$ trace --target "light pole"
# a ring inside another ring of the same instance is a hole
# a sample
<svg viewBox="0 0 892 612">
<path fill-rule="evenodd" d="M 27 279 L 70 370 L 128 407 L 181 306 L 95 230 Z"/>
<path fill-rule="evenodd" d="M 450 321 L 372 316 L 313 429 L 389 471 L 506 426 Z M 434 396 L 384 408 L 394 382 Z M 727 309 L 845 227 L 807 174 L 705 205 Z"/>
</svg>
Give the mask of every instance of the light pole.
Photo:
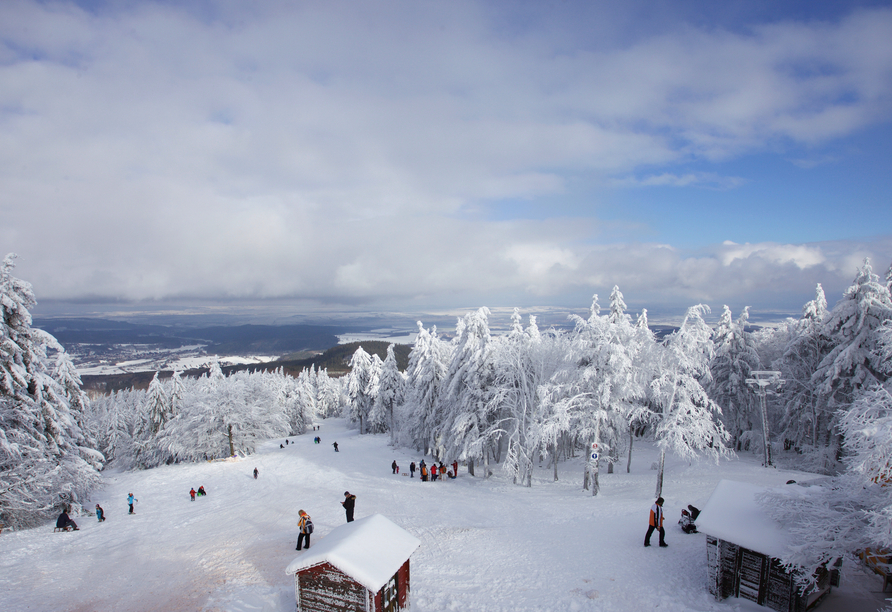
<svg viewBox="0 0 892 612">
<path fill-rule="evenodd" d="M 766 398 L 767 394 L 774 394 L 776 389 L 783 385 L 785 381 L 780 378 L 781 372 L 777 371 L 751 371 L 752 378 L 745 379 L 746 384 L 753 389 L 760 399 L 760 407 L 763 436 L 764 458 L 764 466 L 768 467 L 772 466 L 769 440 L 768 421 Z"/>
</svg>

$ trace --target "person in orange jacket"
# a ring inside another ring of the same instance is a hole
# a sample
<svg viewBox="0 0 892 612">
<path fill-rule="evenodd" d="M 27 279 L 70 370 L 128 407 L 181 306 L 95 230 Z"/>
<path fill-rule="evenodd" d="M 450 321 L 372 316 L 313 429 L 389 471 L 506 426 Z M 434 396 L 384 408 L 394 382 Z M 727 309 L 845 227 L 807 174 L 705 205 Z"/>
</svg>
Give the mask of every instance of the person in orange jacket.
<svg viewBox="0 0 892 612">
<path fill-rule="evenodd" d="M 649 527 L 646 534 L 644 545 L 646 547 L 650 546 L 650 538 L 655 529 L 659 531 L 659 547 L 665 547 L 669 546 L 665 542 L 665 532 L 663 526 L 663 511 L 662 506 L 665 500 L 659 496 L 650 511 Z"/>
<path fill-rule="evenodd" d="M 296 550 L 298 551 L 302 550 L 304 541 L 306 545 L 305 548 L 309 550 L 310 544 L 310 539 L 313 529 L 311 518 L 302 508 L 299 512 L 299 520 L 298 524 L 299 530 L 299 536 L 297 540 Z"/>
</svg>

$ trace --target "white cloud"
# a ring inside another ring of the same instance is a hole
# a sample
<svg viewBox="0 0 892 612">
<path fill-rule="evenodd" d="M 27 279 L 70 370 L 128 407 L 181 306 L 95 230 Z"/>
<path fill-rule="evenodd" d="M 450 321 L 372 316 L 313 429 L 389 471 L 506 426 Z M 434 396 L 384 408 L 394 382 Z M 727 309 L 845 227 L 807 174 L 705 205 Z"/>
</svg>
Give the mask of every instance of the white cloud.
<svg viewBox="0 0 892 612">
<path fill-rule="evenodd" d="M 859 11 L 836 23 L 777 23 L 744 33 L 686 27 L 614 46 L 566 49 L 558 31 L 512 32 L 494 26 L 491 7 L 474 3 L 206 3 L 203 15 L 175 4 L 142 2 L 86 12 L 71 4 L 16 1 L 0 5 L 0 247 L 20 252 L 20 272 L 46 299 L 95 295 L 127 299 L 159 299 L 178 296 L 239 297 L 297 296 L 323 300 L 430 300 L 489 295 L 546 298 L 628 283 L 623 292 L 679 301 L 774 287 L 766 282 L 801 284 L 794 272 L 851 274 L 850 263 L 813 245 L 720 245 L 695 257 L 665 246 L 642 243 L 590 247 L 592 236 L 611 242 L 600 191 L 633 184 L 731 189 L 747 179 L 706 172 L 675 172 L 671 164 L 725 158 L 775 147 L 779 140 L 814 145 L 888 118 L 892 84 L 892 10 Z M 550 205 L 569 194 L 580 175 L 596 185 L 589 218 L 552 215 Z M 496 220 L 487 219 L 488 203 L 514 199 L 533 208 L 529 221 Z M 474 221 L 463 220 L 469 210 L 483 210 Z"/>
</svg>

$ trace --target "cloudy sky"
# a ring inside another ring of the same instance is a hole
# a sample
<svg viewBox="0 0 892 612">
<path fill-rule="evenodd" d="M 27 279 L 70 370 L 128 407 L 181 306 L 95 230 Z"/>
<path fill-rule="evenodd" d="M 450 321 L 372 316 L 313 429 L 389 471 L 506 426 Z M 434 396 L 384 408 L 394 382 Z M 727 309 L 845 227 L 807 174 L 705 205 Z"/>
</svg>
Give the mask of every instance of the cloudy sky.
<svg viewBox="0 0 892 612">
<path fill-rule="evenodd" d="M 834 303 L 867 255 L 882 276 L 892 261 L 892 12 L 888 2 L 754 1 L 451 1 L 411 0 L 72 2 L 4 0 L 0 5 L 0 251 L 18 253 L 16 275 L 32 283 L 39 301 L 63 304 L 291 300 L 321 308 L 402 309 L 522 306 L 587 307 L 594 292 L 605 298 L 619 284 L 630 308 L 672 313 L 699 302 L 765 312 L 798 311 L 820 281 Z"/>
</svg>

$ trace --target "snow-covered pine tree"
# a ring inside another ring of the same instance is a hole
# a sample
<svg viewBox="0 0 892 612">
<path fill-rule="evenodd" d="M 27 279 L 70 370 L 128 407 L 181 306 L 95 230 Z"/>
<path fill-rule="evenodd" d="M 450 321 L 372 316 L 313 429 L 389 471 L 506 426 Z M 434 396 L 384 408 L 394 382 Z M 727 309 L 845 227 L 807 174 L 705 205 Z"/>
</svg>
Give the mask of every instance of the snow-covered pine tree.
<svg viewBox="0 0 892 612">
<path fill-rule="evenodd" d="M 731 454 L 726 445 L 729 435 L 719 420 L 721 409 L 709 398 L 700 381 L 708 382 L 709 372 L 708 364 L 713 354 L 711 331 L 702 318 L 702 313 L 709 311 L 708 307 L 701 304 L 688 309 L 681 327 L 667 338 L 662 351 L 657 376 L 651 384 L 655 405 L 651 418 L 655 425 L 655 437 L 661 452 L 655 497 L 661 497 L 666 450 L 672 450 L 683 458 L 690 459 L 696 458 L 701 451 L 718 460 L 719 456 Z"/>
<path fill-rule="evenodd" d="M 793 449 L 810 457 L 820 452 L 819 441 L 821 437 L 819 432 L 829 430 L 830 414 L 822 411 L 819 405 L 817 384 L 812 378 L 822 360 L 829 351 L 827 341 L 822 332 L 828 314 L 827 303 L 822 286 L 817 284 L 814 298 L 803 306 L 801 317 L 776 333 L 786 332 L 789 336 L 780 359 L 773 364 L 785 381 L 780 396 L 784 411 L 781 421 L 781 434 L 786 450 Z"/>
<path fill-rule="evenodd" d="M 368 416 L 372 407 L 373 399 L 368 393 L 369 380 L 372 373 L 372 360 L 368 353 L 359 346 L 352 356 L 350 363 L 351 372 L 346 377 L 346 387 L 349 398 L 348 413 L 347 415 L 351 422 L 358 422 L 360 434 L 364 434 L 368 425 Z"/>
<path fill-rule="evenodd" d="M 178 414 L 182 406 L 183 400 L 185 393 L 185 389 L 181 371 L 174 371 L 171 377 L 169 385 L 170 387 L 168 395 L 170 417 L 172 418 Z"/>
<path fill-rule="evenodd" d="M 755 404 L 752 391 L 747 387 L 746 380 L 751 377 L 751 372 L 761 369 L 759 357 L 750 333 L 745 330 L 748 319 L 748 306 L 744 309 L 738 321 L 733 322 L 730 308 L 725 304 L 719 323 L 713 333 L 715 352 L 710 364 L 711 380 L 707 388 L 710 398 L 722 408 L 723 421 L 726 429 L 731 436 L 731 444 L 737 451 L 750 449 L 752 443 L 762 439 L 755 434 L 761 431 L 761 419 Z M 756 446 L 751 450 L 759 450 Z"/>
<path fill-rule="evenodd" d="M 165 424 L 171 417 L 168 398 L 163 386 L 159 378 L 159 374 L 157 370 L 147 390 L 144 411 L 148 415 L 152 436 L 156 435 Z"/>
<path fill-rule="evenodd" d="M 72 504 L 76 511 L 99 479 L 95 468 L 82 458 L 78 443 L 82 438 L 76 421 L 72 418 L 65 389 L 53 378 L 47 354 L 47 346 L 61 348 L 52 336 L 40 330 L 32 329 L 30 309 L 36 304 L 31 285 L 13 276 L 15 254 L 9 254 L 0 265 L 0 521 L 14 528 L 36 525 L 50 517 L 60 504 Z"/>
<path fill-rule="evenodd" d="M 822 443 L 829 449 L 828 461 L 839 461 L 842 441 L 837 430 L 839 411 L 848 409 L 860 391 L 881 383 L 886 379 L 878 353 L 880 330 L 886 321 L 892 319 L 892 300 L 889 289 L 872 270 L 869 259 L 865 259 L 852 284 L 829 314 L 823 325 L 822 334 L 830 348 L 819 364 L 812 378 L 819 392 L 818 403 L 823 414 L 832 415 L 827 427 L 820 432 L 823 438 Z M 825 466 L 827 472 L 835 471 L 836 465 L 832 463 Z"/>
<path fill-rule="evenodd" d="M 405 378 L 398 368 L 394 350 L 394 345 L 390 344 L 387 348 L 386 356 L 382 366 L 378 382 L 378 387 L 372 412 L 372 421 L 379 424 L 383 431 L 389 431 L 391 435 L 391 444 L 395 443 L 396 431 L 394 417 L 396 407 L 402 404 L 405 384 Z"/>
<path fill-rule="evenodd" d="M 368 412 L 368 423 L 367 430 L 371 433 L 383 433 L 387 427 L 387 420 L 383 411 L 375 411 L 380 385 L 380 380 L 383 369 L 383 362 L 377 354 L 371 354 L 371 366 L 369 370 L 369 376 L 366 391 L 370 404 Z"/>
<path fill-rule="evenodd" d="M 492 340 L 488 324 L 489 308 L 483 307 L 474 312 L 469 313 L 457 323 L 452 359 L 444 381 L 446 401 L 441 404 L 446 413 L 441 425 L 435 433 L 436 441 L 433 454 L 440 460 L 445 460 L 449 457 L 468 462 L 469 470 L 473 475 L 475 461 L 484 460 L 484 478 L 489 476 L 489 459 L 501 431 L 495 418 L 494 407 L 491 401 L 494 372 L 491 350 Z"/>
<path fill-rule="evenodd" d="M 443 341 L 438 337 L 436 327 L 428 332 L 420 321 L 416 323 L 419 331 L 409 357 L 405 398 L 400 410 L 400 441 L 409 445 L 426 454 L 434 448 L 434 436 L 441 423 L 440 399 L 441 389 L 451 358 L 452 344 Z"/>
</svg>

